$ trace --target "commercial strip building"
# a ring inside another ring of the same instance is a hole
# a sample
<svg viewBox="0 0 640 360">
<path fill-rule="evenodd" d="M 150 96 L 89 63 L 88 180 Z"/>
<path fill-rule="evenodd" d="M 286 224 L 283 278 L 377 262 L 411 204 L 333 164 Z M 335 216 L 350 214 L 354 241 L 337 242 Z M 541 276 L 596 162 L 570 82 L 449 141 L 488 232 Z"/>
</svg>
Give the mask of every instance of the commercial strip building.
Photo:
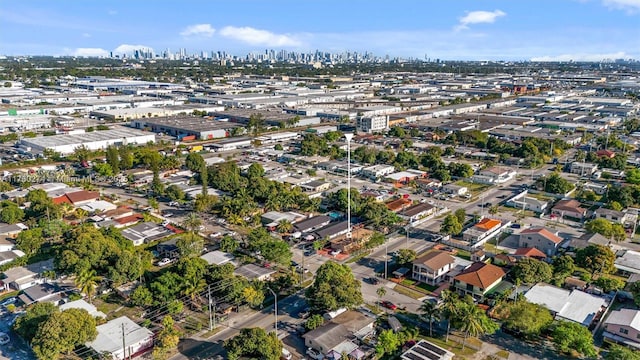
<svg viewBox="0 0 640 360">
<path fill-rule="evenodd" d="M 41 153 L 46 149 L 65 155 L 71 154 L 78 148 L 83 146 L 90 150 L 96 150 L 103 149 L 111 145 L 142 145 L 156 141 L 155 134 L 122 127 L 118 127 L 110 130 L 78 133 L 22 139 L 20 142 L 20 147 L 33 153 Z"/>
<path fill-rule="evenodd" d="M 147 128 L 156 133 L 164 133 L 181 138 L 185 136 L 195 136 L 196 139 L 203 140 L 229 137 L 232 129 L 241 126 L 234 123 L 223 121 L 218 121 L 202 117 L 188 116 L 182 117 L 164 117 L 141 119 L 135 120 L 131 122 L 131 126 L 137 129 L 143 129 Z"/>
</svg>

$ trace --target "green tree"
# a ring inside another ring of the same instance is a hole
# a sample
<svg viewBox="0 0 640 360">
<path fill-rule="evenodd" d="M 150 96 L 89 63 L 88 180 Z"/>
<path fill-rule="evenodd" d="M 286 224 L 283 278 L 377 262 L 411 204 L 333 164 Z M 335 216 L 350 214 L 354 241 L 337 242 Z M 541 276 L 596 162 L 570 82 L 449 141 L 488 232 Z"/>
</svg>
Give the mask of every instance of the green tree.
<svg viewBox="0 0 640 360">
<path fill-rule="evenodd" d="M 35 335 L 38 328 L 54 313 L 60 311 L 53 303 L 45 302 L 39 302 L 27 307 L 24 315 L 17 318 L 13 326 L 13 329 L 28 342 L 31 342 Z"/>
<path fill-rule="evenodd" d="M 282 343 L 276 336 L 275 332 L 267 334 L 265 330 L 261 328 L 245 328 L 240 330 L 239 334 L 225 342 L 224 347 L 227 351 L 228 360 L 237 360 L 241 358 L 247 358 L 269 360 L 279 360 L 282 352 Z"/>
<path fill-rule="evenodd" d="M 456 293 L 454 293 L 449 290 L 443 290 L 440 297 L 442 301 L 440 307 L 442 316 L 447 320 L 447 329 L 445 341 L 448 342 L 449 332 L 450 334 L 451 323 L 457 318 L 460 308 L 461 301 Z"/>
<path fill-rule="evenodd" d="M 23 251 L 27 255 L 31 255 L 35 254 L 40 251 L 41 248 L 44 243 L 44 240 L 41 228 L 32 228 L 30 229 L 26 229 L 19 233 L 16 239 L 16 244 L 17 248 Z"/>
<path fill-rule="evenodd" d="M 625 283 L 623 280 L 616 278 L 604 276 L 600 276 L 599 278 L 594 281 L 594 285 L 600 288 L 605 292 L 617 291 L 625 287 Z"/>
<path fill-rule="evenodd" d="M 186 198 L 186 194 L 185 193 L 181 188 L 174 184 L 168 186 L 165 190 L 165 194 L 167 197 L 173 201 L 182 201 Z"/>
<path fill-rule="evenodd" d="M 575 270 L 575 263 L 572 257 L 568 255 L 561 255 L 563 256 L 558 256 L 554 258 L 553 263 L 553 271 L 555 277 L 563 279 L 572 274 Z"/>
<path fill-rule="evenodd" d="M 195 153 L 189 153 L 186 158 L 185 161 L 185 166 L 190 170 L 195 173 L 199 173 L 203 170 L 202 169 L 206 167 L 206 163 L 204 159 L 201 154 Z"/>
<path fill-rule="evenodd" d="M 640 351 L 630 349 L 626 347 L 613 344 L 615 345 L 611 345 L 607 353 L 604 357 L 605 360 L 640 360 Z"/>
<path fill-rule="evenodd" d="M 401 342 L 396 333 L 393 330 L 389 329 L 387 330 L 382 330 L 378 336 L 377 342 L 375 347 L 377 355 L 381 357 L 386 354 L 392 355 L 401 345 Z"/>
<path fill-rule="evenodd" d="M 636 281 L 638 282 L 634 282 L 629 285 L 629 290 L 632 294 L 634 299 L 634 303 L 638 306 L 640 306 L 640 281 Z"/>
<path fill-rule="evenodd" d="M 119 168 L 125 170 L 130 169 L 133 167 L 134 163 L 134 156 L 131 150 L 128 146 L 122 146 L 118 148 L 120 161 Z"/>
<path fill-rule="evenodd" d="M 379 304 L 383 296 L 386 295 L 387 291 L 385 287 L 383 286 L 380 287 L 376 289 L 376 293 L 378 296 L 378 303 Z M 379 305 L 378 305 L 378 309 L 379 309 Z"/>
<path fill-rule="evenodd" d="M 509 303 L 499 310 L 500 313 L 504 314 L 504 324 L 507 328 L 520 331 L 527 337 L 533 337 L 539 335 L 541 331 L 549 326 L 553 321 L 553 317 L 549 311 L 541 305 L 535 304 L 525 301 L 516 301 L 518 302 Z"/>
<path fill-rule="evenodd" d="M 455 210 L 454 214 L 460 224 L 464 224 L 466 221 L 466 213 L 465 209 L 462 208 Z"/>
<path fill-rule="evenodd" d="M 559 173 L 555 172 L 549 176 L 545 180 L 545 178 L 538 179 L 538 183 L 542 184 L 546 192 L 557 194 L 564 194 L 571 190 L 575 187 L 572 183 L 561 177 Z"/>
<path fill-rule="evenodd" d="M 232 237 L 228 235 L 224 235 L 226 236 L 223 236 L 219 243 L 220 249 L 222 251 L 232 253 L 236 251 L 238 249 L 239 245 L 238 241 L 236 240 Z"/>
<path fill-rule="evenodd" d="M 10 224 L 14 224 L 20 222 L 24 219 L 25 214 L 23 210 L 13 202 L 9 201 L 3 201 L 0 205 L 0 221 Z"/>
<path fill-rule="evenodd" d="M 412 249 L 399 249 L 398 252 L 398 256 L 397 254 L 396 260 L 399 265 L 404 266 L 411 265 L 415 259 L 416 259 L 417 255 L 416 251 Z"/>
<path fill-rule="evenodd" d="M 456 316 L 458 327 L 465 335 L 462 348 L 464 349 L 466 344 L 466 340 L 469 336 L 476 337 L 481 335 L 494 333 L 499 327 L 496 323 L 490 320 L 483 310 L 480 309 L 476 304 L 463 302 L 461 307 Z"/>
<path fill-rule="evenodd" d="M 330 261 L 320 266 L 317 272 L 314 282 L 306 291 L 307 297 L 312 309 L 319 312 L 336 310 L 343 307 L 351 308 L 361 304 L 363 301 L 360 282 L 356 280 L 349 266 Z"/>
<path fill-rule="evenodd" d="M 82 272 L 78 274 L 75 280 L 76 285 L 80 291 L 82 293 L 86 294 L 90 304 L 92 301 L 92 297 L 101 278 L 101 277 L 97 275 L 95 270 L 91 269 L 91 270 L 82 271 Z"/>
<path fill-rule="evenodd" d="M 155 212 L 156 211 L 159 209 L 159 205 L 158 201 L 154 198 L 148 198 L 148 206 L 152 208 Z"/>
<path fill-rule="evenodd" d="M 146 286 L 140 285 L 134 289 L 129 298 L 132 305 L 137 306 L 141 306 L 145 307 L 153 305 L 153 296 Z"/>
<path fill-rule="evenodd" d="M 76 346 L 93 340 L 97 337 L 96 323 L 95 319 L 85 309 L 69 309 L 61 312 L 54 312 L 38 328 L 32 341 L 32 348 L 38 359 L 57 359 L 60 354 L 71 352 Z"/>
<path fill-rule="evenodd" d="M 463 229 L 463 225 L 459 221 L 457 215 L 448 214 L 444 219 L 440 229 L 440 232 L 447 235 L 455 235 L 460 233 Z"/>
<path fill-rule="evenodd" d="M 590 245 L 585 248 L 581 249 L 576 252 L 576 264 L 590 271 L 594 274 L 598 272 L 602 274 L 607 274 L 614 273 L 616 270 L 614 263 L 616 258 L 615 254 L 609 247 L 602 245 Z"/>
<path fill-rule="evenodd" d="M 286 219 L 283 219 L 279 221 L 277 227 L 278 232 L 282 234 L 286 234 L 290 233 L 293 229 L 293 225 L 290 221 Z"/>
<path fill-rule="evenodd" d="M 257 307 L 263 303 L 265 299 L 264 291 L 255 284 L 253 284 L 244 288 L 243 293 L 244 300 L 252 307 Z"/>
<path fill-rule="evenodd" d="M 640 185 L 640 169 L 634 168 L 633 168 L 626 171 L 625 172 L 626 177 L 625 179 L 628 183 L 636 185 Z"/>
<path fill-rule="evenodd" d="M 593 337 L 590 331 L 585 327 L 578 323 L 567 321 L 561 321 L 554 327 L 552 336 L 556 349 L 563 353 L 571 353 L 576 352 L 581 355 L 589 357 L 593 357 L 598 355 L 593 343 Z"/>
<path fill-rule="evenodd" d="M 306 321 L 304 325 L 306 330 L 310 331 L 315 329 L 323 325 L 325 320 L 324 319 L 321 315 L 317 314 L 312 314 Z"/>
<path fill-rule="evenodd" d="M 523 258 L 518 261 L 512 270 L 513 277 L 525 284 L 534 284 L 540 282 L 547 282 L 553 277 L 553 270 L 551 266 L 545 262 L 531 258 Z"/>
<path fill-rule="evenodd" d="M 106 152 L 106 161 L 110 166 L 114 174 L 119 174 L 120 172 L 120 155 L 117 147 L 116 147 L 112 145 L 112 146 L 107 147 Z"/>
<path fill-rule="evenodd" d="M 174 321 L 172 317 L 167 315 L 163 318 L 162 323 L 162 330 L 159 331 L 156 337 L 156 344 L 153 350 L 153 356 L 154 360 L 161 360 L 166 359 L 169 351 L 177 347 L 179 342 L 179 333 L 176 329 L 174 325 Z"/>
<path fill-rule="evenodd" d="M 197 232 L 202 225 L 202 220 L 196 213 L 192 212 L 191 211 L 185 218 L 182 223 L 182 226 L 189 231 L 194 233 Z"/>
<path fill-rule="evenodd" d="M 613 223 L 603 218 L 597 218 L 586 223 L 585 228 L 588 231 L 592 233 L 597 233 L 609 238 L 611 238 L 616 241 L 623 241 L 626 237 L 624 228 L 622 224 Z M 614 201 L 613 203 L 618 203 Z"/>
<path fill-rule="evenodd" d="M 441 314 L 441 310 L 435 302 L 427 300 L 424 300 L 418 310 L 422 314 L 422 318 L 429 323 L 429 336 L 433 338 L 432 329 L 433 321 L 439 319 Z"/>
</svg>

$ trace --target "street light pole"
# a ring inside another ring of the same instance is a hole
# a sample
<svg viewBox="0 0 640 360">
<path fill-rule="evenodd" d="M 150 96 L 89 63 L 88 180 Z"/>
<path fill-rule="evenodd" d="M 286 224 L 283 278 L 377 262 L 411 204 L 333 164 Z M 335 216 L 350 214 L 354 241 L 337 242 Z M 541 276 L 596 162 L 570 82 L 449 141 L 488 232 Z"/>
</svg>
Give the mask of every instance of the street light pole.
<svg viewBox="0 0 640 360">
<path fill-rule="evenodd" d="M 384 262 L 385 260 L 385 265 L 384 270 L 385 268 L 384 275 L 385 280 L 387 279 L 387 275 L 388 271 L 387 266 L 388 268 L 388 238 L 387 240 L 385 236 L 385 257 Z"/>
<path fill-rule="evenodd" d="M 278 335 L 278 322 L 277 299 L 277 295 L 271 288 L 267 287 L 267 289 L 271 292 L 274 297 L 274 309 L 275 317 L 274 330 L 275 328 L 276 338 Z"/>
<path fill-rule="evenodd" d="M 347 141 L 347 189 L 348 193 L 347 206 L 347 219 L 348 223 L 347 234 L 346 233 L 347 238 L 351 238 L 351 199 L 350 195 L 351 191 L 351 184 L 350 179 L 351 181 L 350 158 L 351 146 L 350 144 L 353 137 L 353 133 L 346 133 L 344 135 Z"/>
</svg>

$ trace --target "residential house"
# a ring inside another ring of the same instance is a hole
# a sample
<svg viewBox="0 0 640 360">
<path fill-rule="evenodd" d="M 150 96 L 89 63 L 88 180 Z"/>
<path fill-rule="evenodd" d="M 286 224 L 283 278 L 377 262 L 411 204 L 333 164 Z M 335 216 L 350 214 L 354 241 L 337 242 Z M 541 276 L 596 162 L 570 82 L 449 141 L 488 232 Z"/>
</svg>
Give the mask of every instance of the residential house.
<svg viewBox="0 0 640 360">
<path fill-rule="evenodd" d="M 517 172 L 512 169 L 507 167 L 503 167 L 493 166 L 480 171 L 481 172 L 471 177 L 474 182 L 486 184 L 501 184 L 509 181 L 515 178 Z"/>
<path fill-rule="evenodd" d="M 394 172 L 395 172 L 395 166 L 390 165 L 377 164 L 379 165 L 375 165 L 363 168 L 361 172 L 361 175 L 368 178 L 373 179 L 381 178 Z"/>
<path fill-rule="evenodd" d="M 404 197 L 400 197 L 400 198 L 390 201 L 385 204 L 388 209 L 392 211 L 397 213 L 402 211 L 408 208 L 412 203 L 413 202 L 409 199 Z"/>
<path fill-rule="evenodd" d="M 628 346 L 637 350 L 640 350 L 640 310 L 629 309 L 612 310 L 608 317 L 604 322 L 604 328 L 603 337 L 606 339 L 616 343 Z"/>
<path fill-rule="evenodd" d="M 400 217 L 406 220 L 410 223 L 412 223 L 418 220 L 422 219 L 435 213 L 436 209 L 434 206 L 427 203 L 420 203 L 409 207 L 405 209 L 399 213 Z"/>
<path fill-rule="evenodd" d="M 107 315 L 97 309 L 96 306 L 87 302 L 83 299 L 73 301 L 69 302 L 59 305 L 59 308 L 61 311 L 69 309 L 83 309 L 87 311 L 91 316 L 100 318 L 105 319 Z"/>
<path fill-rule="evenodd" d="M 200 256 L 200 258 L 206 261 L 208 265 L 222 265 L 231 262 L 235 259 L 233 255 L 229 253 L 217 250 L 213 250 L 215 251 L 208 252 Z"/>
<path fill-rule="evenodd" d="M 79 190 L 81 191 L 68 192 L 60 196 L 53 198 L 52 200 L 55 204 L 59 204 L 66 203 L 74 206 L 75 207 L 79 207 L 86 204 L 99 200 L 100 195 L 99 192 L 95 191 Z"/>
<path fill-rule="evenodd" d="M 638 215 L 634 213 L 627 212 L 614 210 L 602 207 L 595 210 L 594 215 L 595 218 L 602 218 L 615 223 L 622 224 L 625 228 L 629 228 L 634 226 L 638 219 Z"/>
<path fill-rule="evenodd" d="M 134 358 L 145 353 L 153 347 L 153 332 L 150 330 L 137 324 L 127 317 L 123 316 L 96 327 L 97 333 L 97 337 L 92 341 L 85 344 L 89 348 L 90 348 L 100 355 L 107 354 L 112 358 L 116 360 L 122 360 Z"/>
<path fill-rule="evenodd" d="M 14 260 L 20 257 L 25 256 L 25 253 L 19 250 L 12 250 L 10 251 L 0 251 L 0 266 L 9 263 Z"/>
<path fill-rule="evenodd" d="M 544 306 L 551 311 L 555 318 L 570 321 L 576 322 L 588 328 L 598 316 L 606 309 L 608 302 L 604 298 L 578 290 L 567 290 L 543 283 L 538 283 L 526 292 L 524 296 L 530 302 Z"/>
<path fill-rule="evenodd" d="M 581 249 L 585 248 L 590 245 L 603 245 L 608 246 L 611 240 L 599 234 L 595 233 L 586 233 L 577 238 L 572 238 L 568 246 L 568 248 L 575 251 Z"/>
<path fill-rule="evenodd" d="M 158 257 L 161 258 L 178 259 L 180 256 L 180 251 L 177 245 L 178 238 L 174 238 L 160 243 L 155 247 L 158 253 Z"/>
<path fill-rule="evenodd" d="M 294 224 L 294 228 L 298 231 L 302 233 L 307 233 L 323 227 L 328 225 L 331 221 L 331 217 L 324 215 L 318 215 L 320 216 L 311 217 L 304 220 L 298 222 Z"/>
<path fill-rule="evenodd" d="M 631 250 L 625 250 L 623 255 L 616 258 L 614 262 L 614 266 L 619 270 L 624 273 L 631 274 L 640 274 L 640 252 L 635 251 Z"/>
<path fill-rule="evenodd" d="M 4 272 L 4 278 L 2 282 L 4 290 L 24 290 L 35 285 L 44 283 L 45 279 L 43 273 L 54 270 L 54 264 L 53 259 L 47 260 L 19 267 L 9 269 Z"/>
<path fill-rule="evenodd" d="M 305 192 L 316 193 L 322 192 L 327 190 L 331 188 L 331 183 L 329 182 L 318 180 L 314 180 L 307 183 L 299 185 Z"/>
<path fill-rule="evenodd" d="M 597 157 L 602 157 L 612 159 L 615 157 L 615 152 L 605 149 L 601 149 L 596 152 Z"/>
<path fill-rule="evenodd" d="M 419 170 L 411 169 L 407 170 L 389 174 L 385 176 L 385 179 L 390 182 L 399 187 L 407 184 L 412 181 L 422 178 L 426 178 L 427 174 L 426 172 Z"/>
<path fill-rule="evenodd" d="M 513 207 L 517 209 L 522 209 L 532 211 L 536 213 L 544 213 L 549 206 L 549 202 L 547 201 L 540 200 L 536 198 L 527 196 L 528 192 L 525 191 L 509 199 L 506 203 L 507 206 Z"/>
<path fill-rule="evenodd" d="M 13 250 L 15 247 L 15 242 L 13 238 L 5 236 L 1 236 L 0 239 L 0 252 L 4 252 Z"/>
<path fill-rule="evenodd" d="M 49 302 L 58 305 L 64 296 L 64 290 L 56 284 L 42 283 L 31 287 L 24 289 L 18 297 L 26 306 L 36 303 Z"/>
<path fill-rule="evenodd" d="M 515 250 L 514 256 L 517 258 L 532 258 L 536 259 L 541 260 L 545 259 L 547 257 L 545 253 L 538 249 L 530 247 L 526 248 L 519 248 Z"/>
<path fill-rule="evenodd" d="M 445 275 L 451 270 L 456 259 L 447 252 L 441 251 L 432 251 L 414 260 L 412 276 L 413 279 L 430 285 L 436 285 L 443 281 Z"/>
<path fill-rule="evenodd" d="M 28 229 L 29 228 L 25 225 L 21 223 L 11 224 L 0 223 L 0 237 L 5 237 L 16 238 L 18 234 L 24 230 Z"/>
<path fill-rule="evenodd" d="M 587 209 L 582 207 L 580 202 L 576 200 L 572 199 L 559 200 L 552 208 L 551 213 L 552 217 L 558 217 L 563 218 L 567 217 L 579 221 L 584 221 L 587 216 Z"/>
<path fill-rule="evenodd" d="M 598 168 L 597 164 L 592 163 L 578 162 L 573 162 L 572 164 L 571 162 L 570 172 L 574 174 L 578 174 L 581 176 L 590 176 L 594 174 L 597 170 Z"/>
<path fill-rule="evenodd" d="M 345 234 L 349 232 L 349 227 L 348 221 L 340 221 L 342 222 L 332 223 L 315 231 L 317 239 L 323 239 L 325 238 L 332 239 Z M 353 229 L 353 223 L 352 226 Z"/>
<path fill-rule="evenodd" d="M 332 356 L 336 354 L 339 358 L 342 353 L 350 354 L 357 350 L 358 346 L 352 339 L 362 339 L 374 331 L 375 319 L 364 315 L 363 313 L 356 311 L 345 311 L 319 327 L 303 335 L 306 346 L 315 350 L 326 356 Z"/>
<path fill-rule="evenodd" d="M 468 188 L 465 186 L 457 185 L 452 183 L 443 186 L 442 189 L 443 192 L 448 194 L 452 194 L 458 196 L 462 196 L 468 193 Z"/>
<path fill-rule="evenodd" d="M 126 229 L 122 231 L 122 235 L 127 239 L 133 242 L 134 246 L 137 246 L 157 240 L 172 234 L 172 232 L 158 224 L 150 222 L 145 222 Z"/>
<path fill-rule="evenodd" d="M 554 256 L 563 239 L 558 236 L 557 232 L 554 233 L 547 229 L 542 227 L 532 227 L 524 230 L 520 232 L 518 246 L 521 248 L 534 248 L 541 251 L 548 256 Z"/>
<path fill-rule="evenodd" d="M 469 295 L 476 299 L 481 299 L 492 289 L 498 285 L 506 274 L 502 268 L 491 264 L 480 262 L 476 262 L 456 276 L 454 278 L 454 282 L 453 284 L 457 292 L 462 296 Z"/>
<path fill-rule="evenodd" d="M 253 280 L 264 281 L 269 280 L 276 271 L 270 268 L 262 267 L 258 266 L 254 264 L 246 264 L 235 269 L 234 274 L 240 276 L 242 276 L 251 281 Z"/>
<path fill-rule="evenodd" d="M 498 235 L 503 226 L 503 224 L 500 220 L 488 218 L 483 218 L 476 224 L 463 232 L 463 240 L 469 242 L 469 244 L 475 247 L 479 246 L 485 243 L 497 235 Z"/>
</svg>

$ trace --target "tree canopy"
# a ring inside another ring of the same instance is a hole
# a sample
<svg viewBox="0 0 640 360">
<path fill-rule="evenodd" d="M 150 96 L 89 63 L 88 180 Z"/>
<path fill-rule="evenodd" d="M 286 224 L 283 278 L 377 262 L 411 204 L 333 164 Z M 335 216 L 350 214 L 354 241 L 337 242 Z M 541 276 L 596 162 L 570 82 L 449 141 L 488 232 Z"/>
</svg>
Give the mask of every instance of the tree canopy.
<svg viewBox="0 0 640 360">
<path fill-rule="evenodd" d="M 613 223 L 606 219 L 602 218 L 597 218 L 586 223 L 585 228 L 588 231 L 592 233 L 597 233 L 606 237 L 611 238 L 616 241 L 622 241 L 626 238 L 626 234 L 623 225 L 617 223 Z M 618 203 L 614 201 L 613 203 Z"/>
<path fill-rule="evenodd" d="M 594 273 L 598 272 L 606 274 L 614 273 L 616 270 L 614 264 L 616 257 L 614 252 L 607 246 L 594 244 L 596 245 L 590 245 L 585 248 L 581 249 L 576 252 L 576 264 Z"/>
<path fill-rule="evenodd" d="M 590 331 L 585 327 L 578 323 L 567 321 L 561 321 L 557 324 L 556 324 L 553 330 L 552 336 L 555 346 L 560 352 L 567 353 L 577 352 L 578 354 L 590 357 L 598 355 L 593 343 L 593 337 Z"/>
<path fill-rule="evenodd" d="M 549 311 L 544 307 L 540 305 L 531 303 L 524 300 L 517 300 L 519 301 L 506 304 L 498 308 L 499 316 L 504 319 L 503 324 L 510 329 L 516 330 L 521 332 L 526 336 L 536 336 L 553 322 L 553 317 Z"/>
<path fill-rule="evenodd" d="M 512 270 L 513 277 L 525 284 L 534 284 L 540 282 L 547 282 L 553 277 L 553 270 L 551 266 L 545 262 L 531 258 L 523 258 L 516 263 Z"/>
<path fill-rule="evenodd" d="M 363 301 L 361 290 L 361 283 L 355 279 L 351 270 L 347 265 L 329 261 L 322 265 L 318 269 L 314 283 L 307 289 L 306 295 L 312 309 L 319 312 L 336 310 L 343 307 L 350 308 L 360 305 Z"/>
<path fill-rule="evenodd" d="M 245 328 L 240 330 L 239 334 L 229 340 L 225 341 L 224 346 L 227 351 L 228 360 L 236 360 L 242 358 L 246 358 L 270 360 L 279 360 L 282 352 L 282 343 L 276 336 L 275 332 L 267 334 L 265 330 L 261 328 Z"/>
</svg>

